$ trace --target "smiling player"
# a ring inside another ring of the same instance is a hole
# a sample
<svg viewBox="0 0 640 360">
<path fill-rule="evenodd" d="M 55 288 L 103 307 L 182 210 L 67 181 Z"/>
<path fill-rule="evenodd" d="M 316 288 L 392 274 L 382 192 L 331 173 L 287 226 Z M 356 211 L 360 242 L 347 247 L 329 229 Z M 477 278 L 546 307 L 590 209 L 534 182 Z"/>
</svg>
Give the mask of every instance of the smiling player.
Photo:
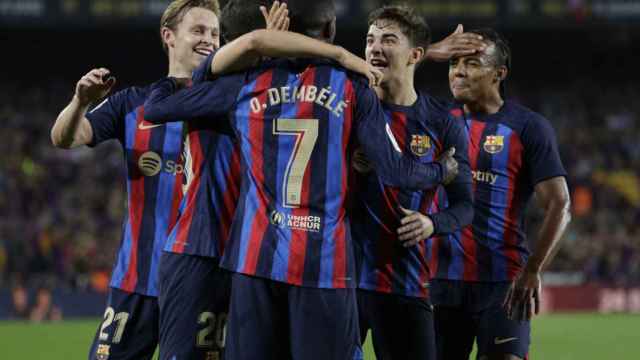
<svg viewBox="0 0 640 360">
<path fill-rule="evenodd" d="M 484 51 L 476 54 L 455 57 L 450 61 L 449 78 L 450 89 L 458 105 L 451 110 L 451 115 L 466 128 L 465 134 L 469 145 L 469 157 L 473 178 L 474 206 L 475 212 L 472 224 L 454 235 L 435 238 L 431 248 L 431 264 L 435 279 L 431 283 L 431 295 L 436 308 L 435 316 L 439 358 L 443 360 L 467 360 L 476 339 L 478 347 L 478 360 L 517 360 L 527 358 L 530 340 L 530 319 L 539 309 L 541 282 L 540 274 L 553 257 L 554 251 L 570 219 L 570 200 L 565 177 L 566 173 L 561 162 L 554 132 L 547 119 L 528 109 L 504 98 L 504 83 L 511 68 L 511 51 L 502 36 L 490 29 L 469 31 L 480 36 L 487 45 Z M 527 204 L 533 193 L 546 213 L 532 252 L 527 245 L 524 230 L 524 217 Z"/>
<path fill-rule="evenodd" d="M 59 115 L 50 134 L 54 145 L 65 149 L 84 145 L 93 146 L 111 139 L 117 139 L 123 147 L 127 173 L 128 211 L 123 229 L 123 236 L 112 275 L 104 319 L 97 332 L 88 359 L 151 359 L 158 342 L 159 325 L 158 290 L 158 263 L 166 238 L 176 219 L 178 203 L 182 194 L 180 177 L 182 170 L 180 159 L 182 139 L 182 124 L 177 121 L 158 126 L 145 121 L 144 102 L 149 93 L 149 87 L 131 87 L 113 94 L 88 113 L 88 108 L 109 93 L 116 82 L 108 69 L 100 68 L 88 72 L 77 84 L 75 94 L 71 102 Z M 176 0 L 169 4 L 162 17 L 160 30 L 163 46 L 169 58 L 169 76 L 190 77 L 192 72 L 219 44 L 219 28 L 218 24 L 219 6 L 217 0 Z"/>
</svg>

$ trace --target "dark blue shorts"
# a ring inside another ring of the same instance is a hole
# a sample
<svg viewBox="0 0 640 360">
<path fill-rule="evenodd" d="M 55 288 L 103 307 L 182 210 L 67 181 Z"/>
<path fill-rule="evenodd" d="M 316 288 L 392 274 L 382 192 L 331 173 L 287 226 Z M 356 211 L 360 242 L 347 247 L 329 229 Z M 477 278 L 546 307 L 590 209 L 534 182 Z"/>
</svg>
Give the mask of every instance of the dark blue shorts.
<svg viewBox="0 0 640 360">
<path fill-rule="evenodd" d="M 230 292 L 230 274 L 218 266 L 218 259 L 213 258 L 164 252 L 161 259 L 159 270 L 160 292 L 159 296 L 160 318 L 160 359 L 167 360 L 199 359 L 214 360 L 223 358 L 224 344 Z"/>
<path fill-rule="evenodd" d="M 300 287 L 261 278 L 252 277 L 237 273 L 232 275 L 232 297 L 229 321 L 226 354 L 228 359 L 239 360 L 287 359 L 300 360 L 345 360 L 362 359 L 359 335 L 356 296 L 355 289 L 324 289 Z"/>
<path fill-rule="evenodd" d="M 89 360 L 128 360 L 151 359 L 158 344 L 158 333 L 159 311 L 157 298 L 134 293 L 130 293 L 116 288 L 110 288 L 104 318 L 96 333 L 89 355 Z"/>
<path fill-rule="evenodd" d="M 478 343 L 478 356 L 496 354 L 513 354 L 525 360 L 529 351 L 530 341 L 530 321 L 509 320 L 503 303 L 511 282 L 470 282 L 443 280 L 431 280 L 430 285 L 430 291 L 431 299 L 435 306 L 435 323 L 438 358 L 450 360 L 468 359 L 474 340 Z"/>
<path fill-rule="evenodd" d="M 365 290 L 357 290 L 361 337 L 363 343 L 367 332 L 371 330 L 372 341 L 377 360 L 397 359 L 416 360 L 436 360 L 436 352 L 433 308 L 428 299 L 392 294 L 388 294 Z"/>
</svg>

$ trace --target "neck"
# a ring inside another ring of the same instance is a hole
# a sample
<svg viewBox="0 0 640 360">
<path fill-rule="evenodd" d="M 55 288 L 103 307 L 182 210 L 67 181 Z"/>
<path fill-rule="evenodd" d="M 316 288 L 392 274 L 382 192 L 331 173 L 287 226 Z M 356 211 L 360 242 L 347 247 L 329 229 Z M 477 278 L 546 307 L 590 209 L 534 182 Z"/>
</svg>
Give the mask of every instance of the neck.
<svg viewBox="0 0 640 360">
<path fill-rule="evenodd" d="M 170 58 L 169 65 L 169 70 L 168 75 L 169 77 L 182 78 L 191 78 L 192 76 L 192 70 L 188 69 L 177 61 L 174 61 L 176 60 Z"/>
<path fill-rule="evenodd" d="M 464 109 L 466 113 L 483 114 L 494 114 L 498 112 L 503 105 L 504 101 L 501 97 L 498 91 L 494 91 L 487 95 L 489 96 L 481 97 L 475 101 L 464 103 Z"/>
<path fill-rule="evenodd" d="M 397 105 L 406 106 L 411 106 L 417 101 L 417 94 L 414 87 L 413 74 L 405 74 L 403 77 L 391 78 L 383 82 L 376 90 L 380 99 L 385 102 Z"/>
</svg>

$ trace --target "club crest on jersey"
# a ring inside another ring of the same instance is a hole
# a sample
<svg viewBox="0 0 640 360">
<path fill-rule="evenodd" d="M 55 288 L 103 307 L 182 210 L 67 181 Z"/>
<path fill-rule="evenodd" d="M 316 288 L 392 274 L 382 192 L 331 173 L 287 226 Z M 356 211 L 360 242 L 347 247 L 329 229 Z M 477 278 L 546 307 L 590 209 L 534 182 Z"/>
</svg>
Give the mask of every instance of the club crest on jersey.
<svg viewBox="0 0 640 360">
<path fill-rule="evenodd" d="M 494 154 L 498 153 L 503 150 L 504 146 L 504 136 L 500 135 L 490 135 L 488 136 L 487 136 L 483 145 L 484 150 L 490 154 Z"/>
<path fill-rule="evenodd" d="M 106 360 L 109 358 L 110 352 L 110 345 L 103 344 L 99 344 L 96 351 L 96 358 L 99 360 Z"/>
<path fill-rule="evenodd" d="M 413 134 L 410 145 L 411 150 L 414 154 L 418 156 L 425 156 L 431 147 L 431 138 L 427 135 L 423 135 Z"/>
</svg>

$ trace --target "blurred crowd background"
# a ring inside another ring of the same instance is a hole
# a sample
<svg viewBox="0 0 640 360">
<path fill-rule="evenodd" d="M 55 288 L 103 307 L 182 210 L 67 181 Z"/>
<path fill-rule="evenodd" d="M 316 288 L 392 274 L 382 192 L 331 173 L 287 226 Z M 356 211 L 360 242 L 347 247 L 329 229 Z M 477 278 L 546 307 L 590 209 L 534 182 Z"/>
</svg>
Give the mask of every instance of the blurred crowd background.
<svg viewBox="0 0 640 360">
<path fill-rule="evenodd" d="M 12 293 L 14 303 L 29 303 L 20 317 L 56 319 L 60 315 L 49 304 L 46 311 L 37 311 L 41 303 L 50 304 L 50 291 L 105 293 L 120 238 L 122 219 L 126 203 L 122 152 L 116 142 L 90 149 L 58 150 L 51 145 L 49 131 L 58 113 L 71 99 L 76 81 L 93 67 L 106 66 L 118 77 L 117 88 L 150 83 L 166 74 L 166 63 L 153 20 L 119 27 L 120 22 L 92 27 L 85 24 L 81 28 L 24 26 L 0 22 L 0 45 L 15 56 L 1 56 L 3 70 L 0 80 L 0 292 Z M 562 158 L 569 174 L 573 219 L 556 258 L 548 270 L 556 282 L 578 284 L 595 283 L 613 287 L 640 287 L 640 91 L 638 75 L 640 28 L 625 21 L 585 21 L 578 12 L 567 15 L 572 21 L 538 25 L 516 26 L 491 18 L 463 17 L 459 20 L 468 27 L 494 26 L 510 40 L 513 52 L 513 70 L 507 83 L 508 97 L 546 116 L 557 132 Z M 426 64 L 419 71 L 416 85 L 421 89 L 449 99 L 446 64 Z M 356 53 L 364 54 L 365 17 L 355 21 L 344 14 L 339 21 L 337 42 Z M 435 16 L 433 21 L 425 14 L 433 29 L 435 40 L 441 39 L 454 29 L 458 19 L 454 16 Z M 533 244 L 542 213 L 533 200 L 528 211 L 528 233 Z M 343 12 L 349 11 L 354 1 L 338 1 Z M 378 2 L 365 0 L 363 12 Z M 577 4 L 593 2 L 568 1 Z"/>
</svg>

